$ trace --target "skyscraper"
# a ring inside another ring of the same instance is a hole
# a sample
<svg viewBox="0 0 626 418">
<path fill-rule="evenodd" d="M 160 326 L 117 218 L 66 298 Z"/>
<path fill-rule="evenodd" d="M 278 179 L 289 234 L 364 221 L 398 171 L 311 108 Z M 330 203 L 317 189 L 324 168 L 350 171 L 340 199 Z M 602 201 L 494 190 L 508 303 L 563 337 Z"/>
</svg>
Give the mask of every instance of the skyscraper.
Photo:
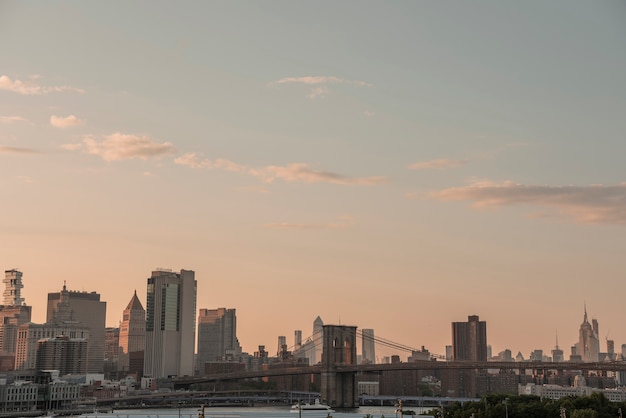
<svg viewBox="0 0 626 418">
<path fill-rule="evenodd" d="M 577 345 L 577 352 L 581 357 L 582 361 L 587 362 L 595 362 L 599 361 L 600 345 L 598 334 L 599 330 L 599 326 L 597 320 L 592 321 L 593 325 L 589 323 L 585 304 L 583 322 L 579 329 L 579 341 Z"/>
<path fill-rule="evenodd" d="M 5 277 L 3 281 L 5 285 L 5 289 L 3 293 L 3 305 L 8 306 L 16 306 L 24 304 L 24 300 L 21 296 L 21 289 L 23 288 L 22 279 L 22 272 L 15 269 L 10 270 L 5 270 Z"/>
<path fill-rule="evenodd" d="M 144 357 L 146 337 L 146 312 L 138 298 L 136 291 L 123 312 L 122 321 L 120 324 L 119 343 L 120 352 L 119 355 L 118 367 L 120 372 L 133 375 L 137 378 L 143 376 Z"/>
<path fill-rule="evenodd" d="M 468 322 L 452 322 L 452 342 L 453 360 L 487 361 L 487 348 L 486 325 L 486 321 L 480 321 L 477 315 L 468 316 Z"/>
<path fill-rule="evenodd" d="M 152 276 L 147 279 L 146 322 L 146 350 L 144 360 L 144 375 L 155 378 L 175 376 L 193 375 L 194 367 L 195 329 L 196 320 L 195 316 L 197 284 L 194 271 L 182 270 L 178 274 L 168 270 L 160 269 L 152 272 Z"/>
<path fill-rule="evenodd" d="M 87 373 L 102 373 L 104 366 L 104 356 L 106 317 L 106 302 L 100 300 L 100 294 L 94 291 L 90 292 L 78 291 L 68 291 L 65 282 L 61 292 L 48 293 L 47 314 L 47 323 L 69 321 L 71 319 L 65 317 L 70 315 L 72 320 L 82 323 L 89 328 L 89 337 L 87 361 Z M 61 303 L 62 299 L 67 301 L 68 309 L 59 310 L 58 308 Z"/>
<path fill-rule="evenodd" d="M 376 360 L 375 353 L 374 329 L 362 329 L 362 363 L 369 364 L 375 364 Z"/>
<path fill-rule="evenodd" d="M 3 293 L 3 305 L 0 305 L 0 351 L 13 355 L 16 354 L 18 329 L 20 325 L 27 323 L 31 321 L 31 316 L 32 308 L 26 305 L 24 298 L 21 297 L 21 289 L 23 288 L 22 279 L 22 273 L 17 270 L 14 269 L 10 270 L 6 270 L 3 282 L 6 285 Z"/>
<path fill-rule="evenodd" d="M 241 354 L 241 348 L 238 341 L 236 333 L 236 309 L 217 308 L 219 309 L 200 309 L 198 319 L 197 369 L 200 375 L 204 375 L 204 366 L 206 362 L 227 361 L 239 360 Z"/>
</svg>

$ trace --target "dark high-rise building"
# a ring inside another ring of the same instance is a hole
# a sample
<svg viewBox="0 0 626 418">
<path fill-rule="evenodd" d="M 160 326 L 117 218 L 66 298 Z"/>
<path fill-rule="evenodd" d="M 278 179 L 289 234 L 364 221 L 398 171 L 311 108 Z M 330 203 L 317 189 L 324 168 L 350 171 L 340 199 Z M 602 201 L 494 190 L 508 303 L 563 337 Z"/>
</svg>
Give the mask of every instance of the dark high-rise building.
<svg viewBox="0 0 626 418">
<path fill-rule="evenodd" d="M 37 344 L 36 366 L 37 370 L 58 370 L 60 375 L 71 374 L 82 374 L 86 373 L 88 343 L 86 339 L 80 338 L 71 338 L 67 336 L 56 337 L 40 339 Z"/>
<path fill-rule="evenodd" d="M 198 326 L 197 365 L 199 374 L 204 375 L 205 367 L 205 363 L 223 361 L 228 361 L 239 360 L 242 351 L 237 338 L 236 331 L 236 309 L 217 308 L 219 309 L 199 309 Z"/>
<path fill-rule="evenodd" d="M 480 321 L 477 315 L 468 316 L 468 322 L 452 322 L 452 348 L 453 360 L 487 361 L 487 346 L 486 325 L 486 321 Z"/>
<path fill-rule="evenodd" d="M 77 321 L 89 328 L 89 338 L 87 361 L 87 373 L 102 373 L 104 368 L 105 347 L 106 309 L 106 302 L 100 300 L 100 294 L 94 291 L 90 292 L 68 291 L 64 283 L 62 292 L 48 293 L 47 312 L 47 323 L 68 321 L 70 318 L 63 317 L 59 317 L 58 307 L 61 302 L 63 292 L 69 306 L 69 310 L 64 310 L 63 314 L 65 317 L 69 313 L 74 321 Z"/>
<path fill-rule="evenodd" d="M 194 271 L 182 270 L 178 274 L 164 269 L 153 271 L 151 277 L 147 279 L 146 320 L 146 348 L 144 360 L 144 375 L 155 378 L 178 376 L 193 375 L 194 369 L 194 357 L 196 322 L 195 316 L 197 284 Z"/>
</svg>

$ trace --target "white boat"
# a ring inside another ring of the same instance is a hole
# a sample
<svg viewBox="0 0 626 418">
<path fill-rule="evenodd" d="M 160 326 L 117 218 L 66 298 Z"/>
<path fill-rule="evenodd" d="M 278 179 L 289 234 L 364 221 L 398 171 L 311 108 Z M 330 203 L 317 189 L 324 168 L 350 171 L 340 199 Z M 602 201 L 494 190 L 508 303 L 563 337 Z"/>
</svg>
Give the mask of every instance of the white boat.
<svg viewBox="0 0 626 418">
<path fill-rule="evenodd" d="M 306 403 L 302 404 L 298 403 L 292 405 L 290 412 L 295 413 L 309 411 L 324 412 L 328 413 L 335 412 L 329 405 L 322 404 L 319 399 L 315 399 L 315 402 L 312 404 Z"/>
</svg>

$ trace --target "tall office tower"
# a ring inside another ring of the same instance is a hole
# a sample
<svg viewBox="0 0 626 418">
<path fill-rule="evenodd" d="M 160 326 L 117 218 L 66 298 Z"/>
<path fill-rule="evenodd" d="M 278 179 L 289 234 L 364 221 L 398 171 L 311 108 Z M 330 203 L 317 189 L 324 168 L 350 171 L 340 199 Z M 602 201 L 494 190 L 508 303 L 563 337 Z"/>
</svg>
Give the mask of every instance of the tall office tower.
<svg viewBox="0 0 626 418">
<path fill-rule="evenodd" d="M 53 322 L 66 321 L 70 311 L 73 320 L 82 323 L 90 329 L 90 338 L 88 346 L 87 367 L 87 373 L 103 373 L 104 357 L 106 310 L 106 302 L 100 300 L 100 294 L 95 292 L 73 291 L 68 291 L 65 282 L 61 292 L 48 293 L 47 312 L 47 323 Z M 58 309 L 63 299 L 70 309 Z"/>
<path fill-rule="evenodd" d="M 14 270 L 6 270 L 3 282 L 5 285 L 3 305 L 0 305 L 0 351 L 11 355 L 15 355 L 17 346 L 17 335 L 19 326 L 23 324 L 31 321 L 32 307 L 26 305 L 24 300 L 21 296 L 21 289 L 23 288 L 21 271 Z"/>
<path fill-rule="evenodd" d="M 120 324 L 119 345 L 120 349 L 118 365 L 119 371 L 139 378 L 143 375 L 144 357 L 146 337 L 146 312 L 138 298 L 136 291 L 124 311 L 122 321 Z"/>
<path fill-rule="evenodd" d="M 468 322 L 452 322 L 452 342 L 453 360 L 487 361 L 487 348 L 486 325 L 486 321 L 480 321 L 477 315 L 468 316 Z"/>
<path fill-rule="evenodd" d="M 295 330 L 294 333 L 294 351 L 300 349 L 302 345 L 302 331 L 300 330 Z"/>
<path fill-rule="evenodd" d="M 313 332 L 311 337 L 307 338 L 302 347 L 300 352 L 302 353 L 301 357 L 304 357 L 308 359 L 310 365 L 314 365 L 321 361 L 321 354 L 323 342 L 323 322 L 321 318 L 317 316 L 313 323 Z"/>
<path fill-rule="evenodd" d="M 152 276 L 147 279 L 146 322 L 146 348 L 144 360 L 144 375 L 154 378 L 173 376 L 193 375 L 194 369 L 195 328 L 196 322 L 195 313 L 197 284 L 194 271 L 182 270 L 178 274 L 168 270 L 160 269 L 152 272 Z"/>
<path fill-rule="evenodd" d="M 362 363 L 369 364 L 375 364 L 376 361 L 375 350 L 374 329 L 362 329 Z"/>
<path fill-rule="evenodd" d="M 589 323 L 585 304 L 584 313 L 584 318 L 579 330 L 579 341 L 577 345 L 577 354 L 580 355 L 583 362 L 595 362 L 599 361 L 599 357 L 600 347 L 598 335 L 596 331 L 598 330 L 598 325 L 597 320 L 593 320 L 593 325 Z"/>
<path fill-rule="evenodd" d="M 73 374 L 82 374 L 86 373 L 87 361 L 88 343 L 86 339 L 78 338 L 70 338 L 66 336 L 47 338 L 40 339 L 37 343 L 36 370 L 58 370 L 60 375 Z"/>
<path fill-rule="evenodd" d="M 286 336 L 278 336 L 278 343 L 277 352 L 277 356 L 280 357 L 282 352 L 283 353 L 287 351 L 287 349 Z"/>
<path fill-rule="evenodd" d="M 205 369 L 205 363 L 209 362 L 228 361 L 239 361 L 242 351 L 236 333 L 236 309 L 217 308 L 219 309 L 200 309 L 198 319 L 197 369 L 200 375 L 204 375 Z"/>
</svg>

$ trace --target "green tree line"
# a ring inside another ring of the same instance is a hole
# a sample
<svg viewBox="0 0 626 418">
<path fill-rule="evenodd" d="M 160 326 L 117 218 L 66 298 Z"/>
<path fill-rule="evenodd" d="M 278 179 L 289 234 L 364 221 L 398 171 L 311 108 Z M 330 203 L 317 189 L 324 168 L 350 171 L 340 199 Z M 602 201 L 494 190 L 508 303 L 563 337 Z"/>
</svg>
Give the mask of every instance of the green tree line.
<svg viewBox="0 0 626 418">
<path fill-rule="evenodd" d="M 613 418 L 622 416 L 622 411 L 626 411 L 626 402 L 611 402 L 600 392 L 595 392 L 588 396 L 574 396 L 553 400 L 530 395 L 523 395 L 515 396 L 503 394 L 487 395 L 479 401 L 461 404 L 457 403 L 443 409 L 444 418 L 557 418 L 561 416 L 562 410 L 568 418 Z M 430 414 L 441 418 L 441 410 L 433 410 Z"/>
</svg>

